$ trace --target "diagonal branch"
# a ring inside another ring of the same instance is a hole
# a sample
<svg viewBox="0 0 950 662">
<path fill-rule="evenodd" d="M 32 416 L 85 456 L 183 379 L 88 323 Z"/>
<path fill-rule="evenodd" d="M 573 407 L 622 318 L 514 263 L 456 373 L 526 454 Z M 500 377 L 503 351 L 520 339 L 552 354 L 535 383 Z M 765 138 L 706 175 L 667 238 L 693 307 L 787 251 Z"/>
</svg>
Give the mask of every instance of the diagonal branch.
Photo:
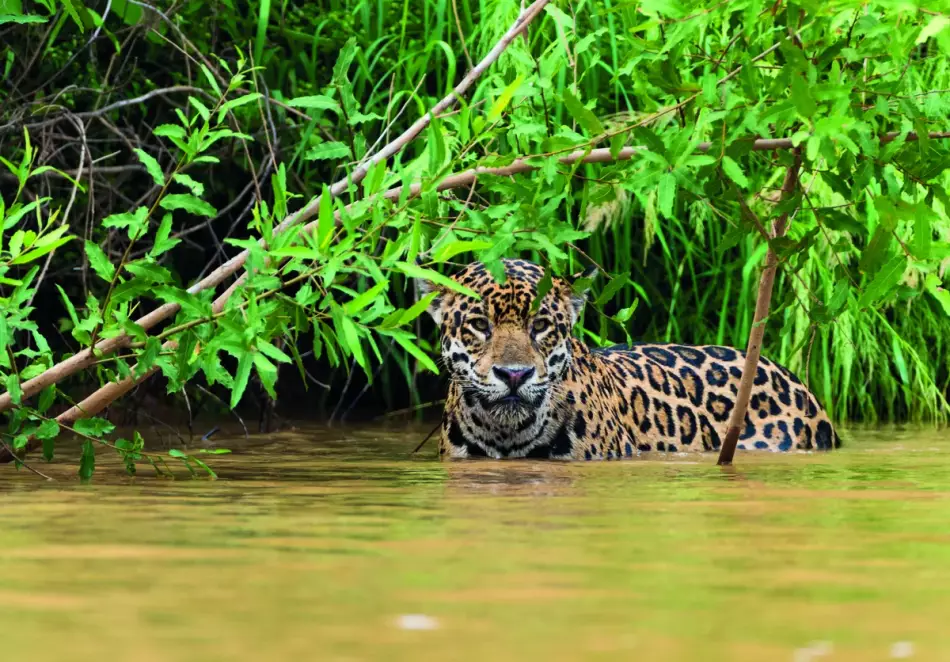
<svg viewBox="0 0 950 662">
<path fill-rule="evenodd" d="M 769 314 L 771 298 L 778 261 L 777 256 L 770 245 L 767 253 L 766 265 L 762 273 L 759 285 L 754 318 L 747 345 L 745 362 L 738 392 L 718 461 L 718 465 L 731 465 L 734 456 L 741 428 L 744 423 L 759 359 L 765 330 L 765 320 Z M 795 149 L 794 158 L 786 173 L 782 188 L 782 199 L 786 200 L 793 197 L 799 184 L 799 175 L 802 160 L 800 151 Z M 786 233 L 789 214 L 786 210 L 774 221 L 771 234 L 772 238 L 782 237 Z"/>
</svg>

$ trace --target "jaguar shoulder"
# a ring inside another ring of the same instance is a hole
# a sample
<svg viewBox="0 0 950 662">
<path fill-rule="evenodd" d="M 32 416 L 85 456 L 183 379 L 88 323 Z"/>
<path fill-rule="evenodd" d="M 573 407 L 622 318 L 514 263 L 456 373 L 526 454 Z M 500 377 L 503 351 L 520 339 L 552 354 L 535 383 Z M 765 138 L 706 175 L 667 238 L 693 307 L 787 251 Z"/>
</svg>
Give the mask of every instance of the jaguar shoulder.
<svg viewBox="0 0 950 662">
<path fill-rule="evenodd" d="M 482 263 L 473 263 L 454 276 L 454 280 L 479 294 L 479 299 L 419 281 L 419 293 L 437 292 L 428 310 L 440 328 L 441 355 L 451 378 L 440 438 L 440 454 L 450 457 L 605 459 L 631 457 L 646 452 L 714 451 L 720 447 L 736 399 L 745 353 L 729 347 L 647 343 L 591 350 L 570 334 L 585 302 L 566 280 L 557 278 L 534 312 L 531 308 L 544 272 L 538 265 L 519 260 L 505 260 L 506 282 L 498 283 Z M 764 358 L 759 361 L 739 450 L 826 450 L 840 446 L 840 438 L 814 395 L 787 369 Z"/>
</svg>

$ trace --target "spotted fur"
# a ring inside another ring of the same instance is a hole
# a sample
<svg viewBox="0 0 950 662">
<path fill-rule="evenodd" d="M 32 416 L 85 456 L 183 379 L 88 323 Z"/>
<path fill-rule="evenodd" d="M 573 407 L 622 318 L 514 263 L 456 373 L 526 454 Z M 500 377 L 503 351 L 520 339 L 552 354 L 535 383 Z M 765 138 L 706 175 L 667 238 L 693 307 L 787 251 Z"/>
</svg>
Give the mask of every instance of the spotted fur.
<svg viewBox="0 0 950 662">
<path fill-rule="evenodd" d="M 535 264 L 518 260 L 505 260 L 506 283 L 498 283 L 481 263 L 470 264 L 453 279 L 480 294 L 480 300 L 421 281 L 420 292 L 438 292 L 428 310 L 440 328 L 441 354 L 451 378 L 441 431 L 440 454 L 451 457 L 586 459 L 630 458 L 645 452 L 714 451 L 720 447 L 735 402 L 745 353 L 729 347 L 647 343 L 592 350 L 570 335 L 584 305 L 584 297 L 573 292 L 570 282 L 556 278 L 534 314 L 530 311 L 544 272 Z M 746 450 L 825 450 L 840 446 L 840 439 L 813 394 L 787 369 L 763 358 L 759 364 L 738 448 Z"/>
</svg>

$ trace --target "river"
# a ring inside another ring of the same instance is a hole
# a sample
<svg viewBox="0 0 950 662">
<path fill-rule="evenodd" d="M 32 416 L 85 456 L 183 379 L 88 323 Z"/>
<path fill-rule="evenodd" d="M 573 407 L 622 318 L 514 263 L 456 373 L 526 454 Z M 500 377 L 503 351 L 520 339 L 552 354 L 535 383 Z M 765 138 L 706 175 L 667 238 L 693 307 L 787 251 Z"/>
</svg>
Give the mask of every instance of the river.
<svg viewBox="0 0 950 662">
<path fill-rule="evenodd" d="M 216 440 L 234 453 L 209 458 L 220 480 L 161 479 L 142 467 L 136 479 L 127 478 L 112 453 L 100 453 L 94 483 L 78 484 L 75 454 L 35 466 L 56 481 L 0 466 L 0 612 L 3 616 L 3 660 L 179 662 L 290 660 L 830 660 L 950 660 L 950 433 L 930 430 L 846 430 L 846 448 L 832 454 L 739 454 L 734 470 L 717 468 L 714 457 L 672 457 L 600 463 L 438 462 L 432 443 L 414 457 L 409 453 L 429 430 L 398 425 L 384 428 L 304 428 L 269 436 Z"/>
</svg>

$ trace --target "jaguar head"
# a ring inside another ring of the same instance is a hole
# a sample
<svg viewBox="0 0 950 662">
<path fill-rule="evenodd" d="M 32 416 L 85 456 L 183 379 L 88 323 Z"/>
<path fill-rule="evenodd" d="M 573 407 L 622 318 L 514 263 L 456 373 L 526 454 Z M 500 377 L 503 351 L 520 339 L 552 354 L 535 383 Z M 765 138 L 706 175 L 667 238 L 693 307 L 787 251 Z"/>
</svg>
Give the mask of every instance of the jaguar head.
<svg viewBox="0 0 950 662">
<path fill-rule="evenodd" d="M 465 407 L 482 409 L 494 422 L 514 425 L 534 415 L 537 410 L 550 405 L 572 362 L 571 330 L 583 310 L 586 295 L 573 292 L 572 284 L 561 278 L 552 278 L 552 286 L 532 312 L 532 306 L 544 274 L 542 267 L 522 260 L 504 260 L 506 283 L 498 283 L 482 263 L 473 263 L 454 276 L 453 280 L 479 294 L 479 299 L 424 281 L 417 281 L 418 296 L 436 292 L 428 311 L 440 329 L 441 355 L 451 379 L 461 387 Z"/>
</svg>

